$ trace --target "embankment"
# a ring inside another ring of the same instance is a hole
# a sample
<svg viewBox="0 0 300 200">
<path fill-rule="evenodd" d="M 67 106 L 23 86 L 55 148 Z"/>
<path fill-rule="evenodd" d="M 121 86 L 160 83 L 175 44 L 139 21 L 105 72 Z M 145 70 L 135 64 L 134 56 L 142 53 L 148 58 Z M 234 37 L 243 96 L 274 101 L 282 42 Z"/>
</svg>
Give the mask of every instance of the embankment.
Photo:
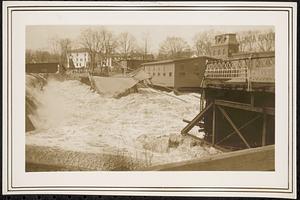
<svg viewBox="0 0 300 200">
<path fill-rule="evenodd" d="M 64 150 L 56 148 L 51 147 L 28 145 L 26 145 L 26 172 L 35 171 L 95 171 L 99 170 L 104 171 L 118 170 L 116 171 L 131 170 L 136 170 L 134 169 L 145 167 L 143 162 L 128 156 L 124 155 L 120 152 L 119 154 L 95 153 L 90 153 Z"/>
</svg>

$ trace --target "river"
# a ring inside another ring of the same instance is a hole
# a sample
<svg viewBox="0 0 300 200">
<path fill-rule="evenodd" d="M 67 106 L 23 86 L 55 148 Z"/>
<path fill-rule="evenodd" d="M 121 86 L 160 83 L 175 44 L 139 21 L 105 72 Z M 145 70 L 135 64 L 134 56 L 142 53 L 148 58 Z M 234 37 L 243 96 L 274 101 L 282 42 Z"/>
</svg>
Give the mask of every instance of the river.
<svg viewBox="0 0 300 200">
<path fill-rule="evenodd" d="M 199 94 L 191 93 L 176 96 L 171 92 L 167 92 L 157 91 L 150 88 L 139 88 L 139 92 L 128 95 L 118 99 L 102 96 L 91 90 L 89 86 L 82 83 L 76 80 L 59 81 L 55 80 L 49 80 L 42 91 L 34 93 L 36 100 L 40 103 L 36 111 L 32 117 L 36 129 L 34 131 L 26 132 L 26 145 L 51 147 L 64 150 L 88 153 L 107 153 L 118 154 L 126 152 L 127 155 L 141 159 L 146 159 L 149 166 L 198 158 L 218 153 L 214 148 L 203 146 L 195 142 L 180 135 L 180 131 L 187 124 L 181 119 L 191 119 L 199 113 Z M 192 133 L 199 134 L 197 128 L 191 130 Z"/>
</svg>

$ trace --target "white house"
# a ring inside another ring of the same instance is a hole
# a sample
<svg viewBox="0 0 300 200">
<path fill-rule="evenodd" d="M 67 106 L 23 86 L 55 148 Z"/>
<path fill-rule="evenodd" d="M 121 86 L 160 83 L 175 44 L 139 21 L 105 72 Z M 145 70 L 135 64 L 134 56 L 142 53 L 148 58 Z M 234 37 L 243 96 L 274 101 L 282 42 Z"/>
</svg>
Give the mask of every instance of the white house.
<svg viewBox="0 0 300 200">
<path fill-rule="evenodd" d="M 68 52 L 67 56 L 68 56 L 67 62 L 68 60 L 67 67 L 68 68 L 87 68 L 90 61 L 90 56 L 89 58 L 88 50 L 84 48 L 79 48 L 81 49 L 76 49 L 69 52 Z"/>
</svg>

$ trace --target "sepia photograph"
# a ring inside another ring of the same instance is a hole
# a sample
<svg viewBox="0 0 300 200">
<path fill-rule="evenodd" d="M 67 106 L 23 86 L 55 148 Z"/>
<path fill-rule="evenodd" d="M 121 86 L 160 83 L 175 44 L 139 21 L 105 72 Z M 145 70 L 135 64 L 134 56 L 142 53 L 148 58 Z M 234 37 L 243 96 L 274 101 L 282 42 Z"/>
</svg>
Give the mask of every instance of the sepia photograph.
<svg viewBox="0 0 300 200">
<path fill-rule="evenodd" d="M 2 171 L 2 195 L 39 195 L 46 194 L 58 199 L 63 195 L 93 195 L 99 198 L 103 195 L 140 196 L 238 197 L 297 198 L 296 159 L 296 128 L 297 4 L 290 2 L 150 2 L 74 1 L 6 1 L 2 7 L 3 60 Z"/>
<path fill-rule="evenodd" d="M 275 31 L 273 26 L 109 26 L 40 26 L 26 26 L 26 171 L 68 171 L 111 170 L 115 171 L 148 170 L 176 171 L 189 170 L 193 171 L 204 170 L 247 170 L 274 171 L 275 126 Z"/>
</svg>

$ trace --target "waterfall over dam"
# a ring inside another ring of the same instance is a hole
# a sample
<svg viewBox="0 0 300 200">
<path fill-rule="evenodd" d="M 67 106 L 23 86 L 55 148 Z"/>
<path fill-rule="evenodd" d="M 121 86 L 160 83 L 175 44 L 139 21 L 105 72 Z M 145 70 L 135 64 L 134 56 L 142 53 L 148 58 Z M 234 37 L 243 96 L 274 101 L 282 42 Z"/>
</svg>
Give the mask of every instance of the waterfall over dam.
<svg viewBox="0 0 300 200">
<path fill-rule="evenodd" d="M 34 78 L 26 77 L 27 84 L 26 91 L 28 102 L 32 101 L 34 106 L 26 106 L 26 107 L 34 128 L 26 132 L 26 145 L 30 151 L 30 158 L 33 162 L 38 156 L 35 157 L 33 147 L 45 147 L 45 151 L 53 152 L 53 150 L 60 152 L 76 152 L 87 155 L 104 154 L 108 154 L 116 156 L 124 156 L 140 162 L 142 167 L 192 159 L 218 153 L 214 148 L 205 146 L 198 143 L 189 138 L 180 135 L 180 130 L 186 125 L 182 120 L 183 118 L 190 119 L 199 112 L 199 99 L 195 98 L 195 94 L 189 93 L 177 96 L 187 102 L 184 103 L 176 98 L 172 98 L 173 92 L 162 92 L 156 91 L 150 88 L 139 88 L 139 92 L 118 99 L 102 96 L 91 90 L 89 86 L 76 80 L 69 80 L 61 81 L 49 79 L 44 86 L 38 86 L 39 82 Z M 190 132 L 198 132 L 197 127 Z M 75 160 L 77 156 L 72 154 Z"/>
</svg>

